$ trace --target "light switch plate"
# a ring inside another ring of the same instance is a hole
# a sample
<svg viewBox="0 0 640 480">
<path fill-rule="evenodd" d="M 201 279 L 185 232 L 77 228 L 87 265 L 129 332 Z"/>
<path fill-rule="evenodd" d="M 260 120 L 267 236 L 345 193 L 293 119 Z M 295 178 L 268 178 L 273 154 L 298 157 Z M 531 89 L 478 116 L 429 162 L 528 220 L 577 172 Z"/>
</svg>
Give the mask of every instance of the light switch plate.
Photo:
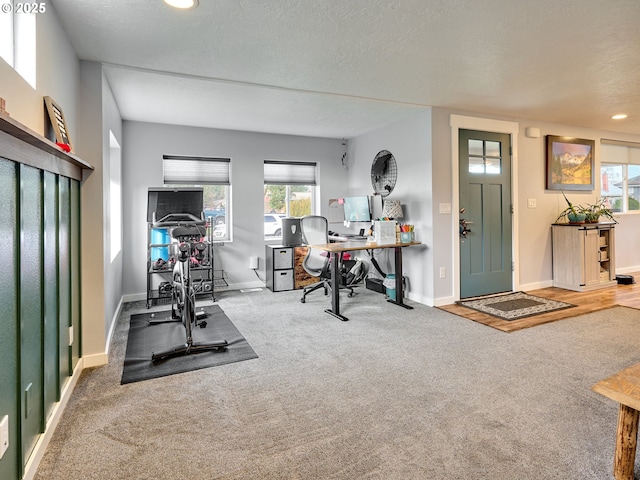
<svg viewBox="0 0 640 480">
<path fill-rule="evenodd" d="M 439 206 L 439 213 L 442 214 L 450 214 L 451 212 L 451 208 L 452 208 L 450 203 L 440 203 Z"/>
<path fill-rule="evenodd" d="M 527 201 L 527 206 L 528 208 L 533 209 L 537 207 L 537 203 L 536 198 L 528 198 Z"/>
</svg>

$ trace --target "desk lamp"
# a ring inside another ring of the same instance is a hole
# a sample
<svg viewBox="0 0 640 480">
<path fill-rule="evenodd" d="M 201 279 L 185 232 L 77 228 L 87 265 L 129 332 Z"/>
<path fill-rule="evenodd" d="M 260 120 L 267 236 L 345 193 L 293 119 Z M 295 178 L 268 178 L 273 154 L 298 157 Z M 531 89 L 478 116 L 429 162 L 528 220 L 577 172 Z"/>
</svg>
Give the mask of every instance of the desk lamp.
<svg viewBox="0 0 640 480">
<path fill-rule="evenodd" d="M 383 208 L 382 217 L 384 218 L 399 219 L 403 218 L 403 212 L 402 207 L 400 201 L 396 200 L 389 200 L 385 199 Z"/>
</svg>

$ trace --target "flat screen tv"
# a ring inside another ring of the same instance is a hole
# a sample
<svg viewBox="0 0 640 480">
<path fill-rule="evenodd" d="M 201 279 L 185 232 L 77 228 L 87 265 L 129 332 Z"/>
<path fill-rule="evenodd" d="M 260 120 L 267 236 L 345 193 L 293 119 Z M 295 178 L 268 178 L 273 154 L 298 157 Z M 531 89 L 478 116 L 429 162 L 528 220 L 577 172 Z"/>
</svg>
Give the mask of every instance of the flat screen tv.
<svg viewBox="0 0 640 480">
<path fill-rule="evenodd" d="M 147 222 L 152 223 L 161 222 L 168 217 L 173 221 L 178 221 L 182 218 L 185 221 L 194 221 L 194 218 L 199 221 L 203 221 L 203 187 L 184 187 L 178 188 L 156 187 L 150 187 L 148 190 Z"/>
<path fill-rule="evenodd" d="M 356 222 L 371 222 L 371 216 L 368 196 L 357 196 L 353 197 L 344 197 L 344 217 L 345 221 Z"/>
</svg>

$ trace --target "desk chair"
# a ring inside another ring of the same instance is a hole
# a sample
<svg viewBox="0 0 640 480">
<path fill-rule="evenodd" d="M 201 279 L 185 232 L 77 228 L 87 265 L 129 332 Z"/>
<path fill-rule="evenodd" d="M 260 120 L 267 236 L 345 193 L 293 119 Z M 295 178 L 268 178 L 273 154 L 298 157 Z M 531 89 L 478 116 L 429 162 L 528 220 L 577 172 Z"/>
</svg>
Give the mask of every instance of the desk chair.
<svg viewBox="0 0 640 480">
<path fill-rule="evenodd" d="M 319 278 L 320 281 L 304 288 L 301 302 L 305 303 L 306 299 L 306 295 L 323 287 L 325 296 L 331 288 L 330 283 L 331 278 L 330 269 L 330 256 L 325 252 L 319 249 L 309 248 L 307 254 L 304 259 L 302 265 L 305 271 L 311 275 Z M 300 226 L 304 243 L 308 245 L 329 243 L 328 222 L 325 217 L 313 215 L 305 216 L 300 219 Z M 353 287 L 340 287 L 349 290 L 349 297 L 354 296 Z"/>
</svg>

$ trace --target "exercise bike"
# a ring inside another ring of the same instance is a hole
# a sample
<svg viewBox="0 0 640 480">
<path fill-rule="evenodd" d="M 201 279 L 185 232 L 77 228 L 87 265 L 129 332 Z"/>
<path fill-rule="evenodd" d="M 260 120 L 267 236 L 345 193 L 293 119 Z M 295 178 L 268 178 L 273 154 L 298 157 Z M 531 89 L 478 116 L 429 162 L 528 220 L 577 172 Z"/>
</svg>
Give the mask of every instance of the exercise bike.
<svg viewBox="0 0 640 480">
<path fill-rule="evenodd" d="M 203 319 L 199 319 L 195 309 L 197 281 L 191 278 L 191 269 L 192 257 L 201 262 L 205 257 L 208 244 L 202 240 L 206 234 L 206 227 L 196 224 L 179 224 L 168 230 L 171 237 L 178 241 L 177 250 L 177 260 L 173 268 L 172 283 L 172 303 L 170 320 L 151 321 L 150 324 L 154 324 L 170 322 L 181 322 L 185 329 L 185 343 L 158 353 L 152 353 L 152 362 L 173 357 L 197 353 L 225 349 L 229 343 L 223 339 L 206 343 L 193 342 L 193 332 L 195 327 L 206 328 L 207 322 Z"/>
</svg>

